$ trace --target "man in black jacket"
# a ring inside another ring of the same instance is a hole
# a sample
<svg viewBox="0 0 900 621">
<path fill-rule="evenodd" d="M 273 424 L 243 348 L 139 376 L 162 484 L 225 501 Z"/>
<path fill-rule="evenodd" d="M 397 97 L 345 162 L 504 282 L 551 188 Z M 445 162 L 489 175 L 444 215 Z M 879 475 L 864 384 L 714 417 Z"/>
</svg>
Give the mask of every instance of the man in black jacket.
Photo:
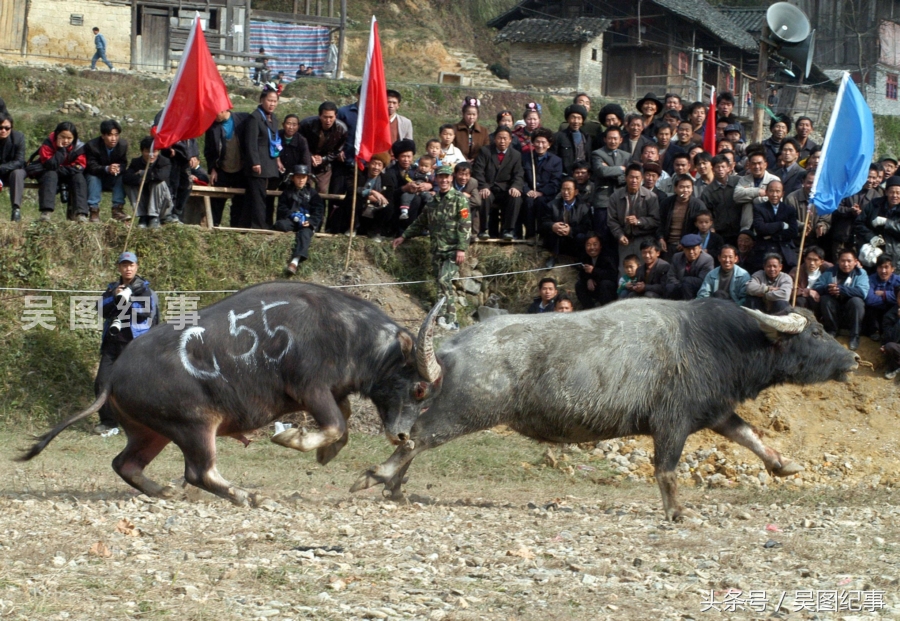
<svg viewBox="0 0 900 621">
<path fill-rule="evenodd" d="M 496 130 L 493 145 L 481 149 L 474 161 L 472 176 L 477 180 L 482 202 L 479 239 L 489 239 L 492 231 L 497 231 L 495 214 L 500 215 L 500 233 L 503 239 L 509 241 L 513 239 L 525 185 L 521 154 L 516 150 L 510 148 L 512 137 L 509 129 L 501 127 Z"/>
<path fill-rule="evenodd" d="M 4 111 L 0 113 L 0 187 L 8 187 L 12 209 L 10 219 L 14 222 L 21 220 L 21 204 L 24 191 L 25 171 L 25 139 L 23 133 L 13 130 L 14 125 L 12 117 Z"/>
<path fill-rule="evenodd" d="M 242 210 L 240 227 L 259 229 L 269 229 L 271 220 L 271 212 L 274 212 L 274 199 L 270 201 L 267 195 L 267 190 L 276 188 L 280 177 L 278 159 L 281 149 L 280 139 L 278 135 L 278 120 L 274 113 L 278 103 L 279 93 L 267 84 L 261 93 L 259 106 L 253 112 L 243 125 L 242 164 L 247 177 L 246 208 Z"/>
<path fill-rule="evenodd" d="M 244 125 L 250 114 L 225 110 L 218 114 L 214 123 L 206 132 L 204 151 L 211 186 L 233 188 L 246 188 L 246 177 L 243 171 L 243 165 L 240 138 L 244 129 Z M 243 196 L 235 195 L 232 199 L 230 214 L 230 226 L 234 227 L 239 226 L 245 201 Z M 222 198 L 214 198 L 210 200 L 213 216 L 214 226 L 220 226 L 226 200 Z"/>
<path fill-rule="evenodd" d="M 713 215 L 717 233 L 722 236 L 726 244 L 736 245 L 738 235 L 741 229 L 742 207 L 734 202 L 734 191 L 739 179 L 736 175 L 730 175 L 731 168 L 728 159 L 722 155 L 716 155 L 712 160 L 714 178 L 712 182 L 704 188 L 701 198 L 706 207 Z"/>
<path fill-rule="evenodd" d="M 91 222 L 99 222 L 99 205 L 103 191 L 112 191 L 112 206 L 111 215 L 115 220 L 126 221 L 130 218 L 124 213 L 125 193 L 122 176 L 128 164 L 127 154 L 128 142 L 120 137 L 122 129 L 120 124 L 111 118 L 102 122 L 100 126 L 101 136 L 86 142 L 85 149 L 87 164 L 85 175 L 87 186 L 87 200 Z"/>
<path fill-rule="evenodd" d="M 616 295 L 618 271 L 614 261 L 602 254 L 602 243 L 600 237 L 590 232 L 584 243 L 584 251 L 580 258 L 581 266 L 579 270 L 579 277 L 575 287 L 577 297 L 584 310 L 607 304 L 616 300 Z"/>
<path fill-rule="evenodd" d="M 572 176 L 575 161 L 588 160 L 591 156 L 593 139 L 582 131 L 582 126 L 587 117 L 587 112 L 584 106 L 576 104 L 572 104 L 565 109 L 565 115 L 567 123 L 567 127 L 557 133 L 553 141 L 552 152 L 562 159 L 563 173 L 568 176 Z"/>
<path fill-rule="evenodd" d="M 562 183 L 560 196 L 553 199 L 547 207 L 541 220 L 541 233 L 543 237 L 545 247 L 554 255 L 547 261 L 547 267 L 553 267 L 559 254 L 571 256 L 578 256 L 583 248 L 585 238 L 592 232 L 592 219 L 590 206 L 580 200 L 574 179 L 566 178 Z"/>
<path fill-rule="evenodd" d="M 300 133 L 307 141 L 312 162 L 312 171 L 316 177 L 317 192 L 322 193 L 329 193 L 333 165 L 337 163 L 343 162 L 345 158 L 344 148 L 347 140 L 347 128 L 345 124 L 337 119 L 338 108 L 333 102 L 328 101 L 321 103 L 318 109 L 318 116 L 307 117 L 300 122 Z"/>
<path fill-rule="evenodd" d="M 324 204 L 317 191 L 308 185 L 310 169 L 307 165 L 300 164 L 294 166 L 291 172 L 291 187 L 284 191 L 278 205 L 277 219 L 273 227 L 274 230 L 285 232 L 295 231 L 296 235 L 291 260 L 285 268 L 285 273 L 290 276 L 295 274 L 300 263 L 308 259 L 310 244 L 315 231 L 320 225 L 324 217 Z"/>
</svg>

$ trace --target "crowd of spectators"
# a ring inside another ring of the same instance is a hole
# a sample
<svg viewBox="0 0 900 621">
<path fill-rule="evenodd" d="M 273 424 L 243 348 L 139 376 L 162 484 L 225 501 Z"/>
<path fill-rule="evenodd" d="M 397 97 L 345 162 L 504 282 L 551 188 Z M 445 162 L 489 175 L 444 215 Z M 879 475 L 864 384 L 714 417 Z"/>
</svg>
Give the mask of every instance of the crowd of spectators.
<svg viewBox="0 0 900 621">
<path fill-rule="evenodd" d="M 900 184 L 895 157 L 888 155 L 871 164 L 866 184 L 828 216 L 807 215 L 821 150 L 812 137 L 812 119 L 775 115 L 769 123 L 770 136 L 758 144 L 746 144 L 744 127 L 733 113 L 734 96 L 726 91 L 717 95 L 716 154 L 703 152 L 707 105 L 670 94 L 660 98 L 648 92 L 629 113 L 619 104 L 606 104 L 594 115 L 590 96 L 580 92 L 564 110 L 565 122 L 555 128 L 543 127 L 541 104 L 529 102 L 521 113 L 499 110 L 492 130 L 484 125 L 482 105 L 476 97 L 465 97 L 458 121 L 441 125 L 437 136 L 416 144 L 411 121 L 399 113 L 403 97 L 395 90 L 385 92 L 393 147 L 356 167 L 354 146 L 359 102 L 340 107 L 325 100 L 313 117 L 277 116 L 281 86 L 266 83 L 253 113 L 222 111 L 205 135 L 205 170 L 195 141 L 186 141 L 161 153 L 149 153 L 150 137 L 141 142 L 142 156 L 129 160 L 118 122 L 103 121 L 99 136 L 83 144 L 73 123 L 61 122 L 27 162 L 25 142 L 4 105 L 0 111 L 0 180 L 10 191 L 13 220 L 19 220 L 24 178 L 38 179 L 41 219 L 49 219 L 59 194 L 75 221 L 99 220 L 100 192 L 112 191 L 112 217 L 125 220 L 125 196 L 134 199 L 144 168 L 150 167 L 138 214 L 142 227 L 178 221 L 193 182 L 246 190 L 231 200 L 230 226 L 295 230 L 298 242 L 287 270 L 292 274 L 306 257 L 313 230 L 347 234 L 351 227 L 377 241 L 400 236 L 436 198 L 436 170 L 452 167 L 452 187 L 469 201 L 470 241 L 527 239 L 549 251 L 548 268 L 562 256 L 577 258 L 581 270 L 574 295 L 582 309 L 632 297 L 677 299 L 720 297 L 771 313 L 789 312 L 797 282 L 797 304 L 813 310 L 831 334 L 847 328 L 851 350 L 864 335 L 889 343 L 898 341 L 897 281 L 892 265 L 900 253 Z M 559 292 L 545 299 L 553 282 L 544 282 L 532 310 L 538 313 L 555 307 Z M 213 205 L 214 224 L 220 225 L 226 201 L 219 199 Z M 275 200 L 266 190 L 285 189 L 276 215 Z M 327 217 L 321 208 L 323 194 L 344 196 L 331 199 Z M 356 191 L 356 214 L 351 214 L 353 187 Z"/>
</svg>

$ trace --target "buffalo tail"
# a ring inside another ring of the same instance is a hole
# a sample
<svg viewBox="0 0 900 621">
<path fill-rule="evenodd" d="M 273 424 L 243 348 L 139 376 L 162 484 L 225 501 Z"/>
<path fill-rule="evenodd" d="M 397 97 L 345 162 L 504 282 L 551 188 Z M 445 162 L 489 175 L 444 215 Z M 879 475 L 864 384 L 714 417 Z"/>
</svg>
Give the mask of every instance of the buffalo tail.
<svg viewBox="0 0 900 621">
<path fill-rule="evenodd" d="M 81 412 L 70 417 L 59 424 L 51 430 L 36 439 L 39 440 L 24 454 L 15 458 L 15 461 L 25 462 L 30 460 L 42 452 L 47 445 L 61 432 L 73 424 L 83 419 L 100 410 L 108 398 L 109 392 L 109 387 L 106 387 L 89 407 Z"/>
</svg>

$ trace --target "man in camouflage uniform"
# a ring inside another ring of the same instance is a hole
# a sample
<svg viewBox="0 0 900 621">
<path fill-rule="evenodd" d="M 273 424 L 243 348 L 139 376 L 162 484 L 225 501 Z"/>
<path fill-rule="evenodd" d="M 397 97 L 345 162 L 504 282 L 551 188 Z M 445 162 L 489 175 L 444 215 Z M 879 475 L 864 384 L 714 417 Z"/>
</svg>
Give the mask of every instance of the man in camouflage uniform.
<svg viewBox="0 0 900 621">
<path fill-rule="evenodd" d="M 396 249 L 407 239 L 429 233 L 431 238 L 432 270 L 437 282 L 440 295 L 445 296 L 447 300 L 442 316 L 438 320 L 438 326 L 448 330 L 459 330 L 456 320 L 456 295 L 454 291 L 453 280 L 460 273 L 458 267 L 465 260 L 471 228 L 468 198 L 453 188 L 453 166 L 440 166 L 436 172 L 436 180 L 438 192 L 426 204 L 414 222 L 398 237 L 393 240 L 392 245 Z"/>
</svg>

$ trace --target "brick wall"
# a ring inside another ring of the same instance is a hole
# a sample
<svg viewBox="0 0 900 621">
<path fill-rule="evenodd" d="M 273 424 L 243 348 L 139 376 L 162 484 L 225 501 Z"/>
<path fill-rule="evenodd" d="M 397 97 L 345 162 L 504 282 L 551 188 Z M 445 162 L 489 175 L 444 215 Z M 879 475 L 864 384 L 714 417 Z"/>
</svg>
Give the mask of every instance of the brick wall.
<svg viewBox="0 0 900 621">
<path fill-rule="evenodd" d="M 585 92 L 593 96 L 600 96 L 602 89 L 603 53 L 603 37 L 601 35 L 591 41 L 581 46 L 580 55 L 580 67 L 577 86 L 573 85 L 575 89 L 580 92 Z"/>
<path fill-rule="evenodd" d="M 92 28 L 98 27 L 107 40 L 107 58 L 114 64 L 127 69 L 130 62 L 131 7 L 117 4 L 108 4 L 95 0 L 31 0 L 28 18 L 27 53 L 39 60 L 89 64 L 95 51 Z M 71 14 L 83 15 L 83 26 L 74 26 L 69 23 Z M 101 69 L 106 67 L 100 63 Z"/>
<path fill-rule="evenodd" d="M 510 48 L 510 82 L 516 86 L 559 87 L 567 87 L 575 89 L 578 82 L 578 64 L 580 52 L 578 45 L 558 45 L 513 43 Z"/>
</svg>

